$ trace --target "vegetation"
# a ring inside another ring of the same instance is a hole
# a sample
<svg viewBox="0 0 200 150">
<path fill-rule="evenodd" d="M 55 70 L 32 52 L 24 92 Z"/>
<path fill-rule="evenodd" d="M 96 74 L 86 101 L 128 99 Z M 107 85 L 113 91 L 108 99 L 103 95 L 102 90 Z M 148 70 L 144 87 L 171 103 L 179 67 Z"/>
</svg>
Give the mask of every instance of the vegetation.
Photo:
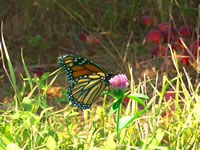
<svg viewBox="0 0 200 150">
<path fill-rule="evenodd" d="M 199 26 L 200 10 L 197 6 L 198 1 L 161 1 L 151 0 L 147 1 L 137 0 L 128 0 L 124 1 L 116 0 L 103 2 L 99 0 L 75 1 L 58 0 L 54 1 L 31 0 L 27 1 L 10 1 L 3 1 L 1 7 L 1 31 L 0 48 L 2 65 L 0 75 L 0 149 L 4 150 L 9 149 L 30 149 L 34 150 L 39 149 L 119 149 L 200 149 L 200 109 L 199 56 Z M 88 58 L 110 70 L 118 74 L 126 74 L 129 85 L 123 92 L 122 97 L 112 98 L 110 92 L 104 92 L 88 110 L 82 110 L 75 107 L 68 101 L 66 81 L 66 73 L 61 71 L 57 64 L 57 57 L 66 53 L 74 53 Z M 115 104 L 119 106 L 116 112 L 112 109 Z"/>
</svg>

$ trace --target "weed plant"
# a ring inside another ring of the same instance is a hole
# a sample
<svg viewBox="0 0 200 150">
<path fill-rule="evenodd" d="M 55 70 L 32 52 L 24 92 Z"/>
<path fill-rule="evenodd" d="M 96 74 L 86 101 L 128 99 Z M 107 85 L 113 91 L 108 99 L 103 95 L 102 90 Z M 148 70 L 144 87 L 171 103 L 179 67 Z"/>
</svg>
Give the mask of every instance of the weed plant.
<svg viewBox="0 0 200 150">
<path fill-rule="evenodd" d="M 107 55 L 115 60 L 119 69 L 125 68 L 129 81 L 128 94 L 140 93 L 149 97 L 143 100 L 144 106 L 134 100 L 129 100 L 125 106 L 121 105 L 121 118 L 135 118 L 126 127 L 118 131 L 115 127 L 120 125 L 116 118 L 118 114 L 114 112 L 113 115 L 109 115 L 109 110 L 116 101 L 105 93 L 103 99 L 103 104 L 93 104 L 91 108 L 86 110 L 81 110 L 74 107 L 68 102 L 65 88 L 61 89 L 62 97 L 54 98 L 54 104 L 64 101 L 68 103 L 64 108 L 59 110 L 49 104 L 48 90 L 51 88 L 59 76 L 59 69 L 51 73 L 47 72 L 40 77 L 32 76 L 26 64 L 26 59 L 23 55 L 23 48 L 21 51 L 21 61 L 23 65 L 23 73 L 19 75 L 21 78 L 17 81 L 13 65 L 13 60 L 10 59 L 9 51 L 4 40 L 3 31 L 3 23 L 1 26 L 1 33 L 0 48 L 2 65 L 6 76 L 13 90 L 12 102 L 6 103 L 0 102 L 0 149 L 4 150 L 11 149 L 15 149 L 20 150 L 25 149 L 29 150 L 46 149 L 52 150 L 57 149 L 82 149 L 86 150 L 91 149 L 105 150 L 118 149 L 124 150 L 135 149 L 145 149 L 149 150 L 156 149 L 168 150 L 179 149 L 189 149 L 196 150 L 200 149 L 200 100 L 199 93 L 200 83 L 194 84 L 192 81 L 194 76 L 190 76 L 185 67 L 180 67 L 177 61 L 175 53 L 170 50 L 175 76 L 171 78 L 166 74 L 157 74 L 155 78 L 144 75 L 137 83 L 134 73 L 137 70 L 131 66 L 133 58 L 137 50 L 141 50 L 136 54 L 146 54 L 146 51 L 138 41 L 142 41 L 140 37 L 146 30 L 133 21 L 138 19 L 139 14 L 145 14 L 148 9 L 150 16 L 158 12 L 161 21 L 166 21 L 170 15 L 173 25 L 174 21 L 173 17 L 186 22 L 184 18 L 189 18 L 190 22 L 194 22 L 199 19 L 195 16 L 193 12 L 199 12 L 198 8 L 190 7 L 188 1 L 183 1 L 180 5 L 175 1 L 124 1 L 121 3 L 116 0 L 103 2 L 98 0 L 94 1 L 76 1 L 77 6 L 71 1 L 54 1 L 50 2 L 38 0 L 39 1 L 27 1 L 23 3 L 16 1 L 17 9 L 20 6 L 25 9 L 25 16 L 24 21 L 25 25 L 19 32 L 26 33 L 25 38 L 30 47 L 42 50 L 51 48 L 56 44 L 54 31 L 64 36 L 64 30 L 71 31 L 69 40 L 73 36 L 77 38 L 76 32 L 80 29 L 92 34 L 92 31 L 100 30 L 100 32 L 110 31 L 109 35 L 105 34 L 106 39 L 104 43 L 100 42 Z M 62 16 L 68 15 L 67 22 L 70 24 L 62 24 L 62 17 L 48 19 L 50 9 L 53 12 L 57 11 Z M 40 21 L 45 18 L 44 26 L 46 33 L 33 35 L 31 34 L 38 31 L 37 24 L 39 24 L 36 20 Z M 34 14 L 36 19 L 30 20 L 33 13 L 31 8 L 32 4 L 38 11 Z M 176 6 L 174 12 L 169 13 L 168 8 L 163 6 Z M 166 94 L 169 90 L 175 94 L 167 100 Z M 79 41 L 79 47 L 84 49 L 88 46 Z M 133 35 L 137 41 L 132 44 L 130 43 Z M 160 6 L 158 10 L 151 7 L 149 5 Z M 136 115 L 145 108 L 148 107 L 144 113 Z M 130 46 L 134 46 L 134 51 L 130 53 Z M 114 44 L 110 37 L 116 40 L 117 45 Z M 46 16 L 41 15 L 43 11 L 47 12 Z M 48 40 L 53 39 L 51 42 L 44 40 L 46 36 Z M 190 1 L 194 5 L 198 3 L 195 1 Z M 46 28 L 46 24 L 53 25 Z M 198 68 L 195 68 L 198 75 L 199 73 Z M 125 47 L 124 40 L 128 41 Z M 56 28 L 59 23 L 63 25 Z M 120 29 L 120 35 L 116 34 Z M 97 8 L 93 6 L 102 6 Z M 176 16 L 180 14 L 182 17 Z"/>
</svg>

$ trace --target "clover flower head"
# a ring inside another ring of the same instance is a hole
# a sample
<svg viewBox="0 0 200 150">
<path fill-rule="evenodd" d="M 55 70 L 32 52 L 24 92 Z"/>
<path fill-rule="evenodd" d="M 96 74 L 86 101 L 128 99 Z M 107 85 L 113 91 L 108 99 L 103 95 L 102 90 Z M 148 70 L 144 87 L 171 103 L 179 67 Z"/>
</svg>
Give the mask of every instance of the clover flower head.
<svg viewBox="0 0 200 150">
<path fill-rule="evenodd" d="M 112 88 L 119 88 L 124 90 L 128 85 L 127 78 L 125 74 L 118 74 L 120 75 L 115 75 L 114 77 L 109 80 L 110 84 Z"/>
</svg>

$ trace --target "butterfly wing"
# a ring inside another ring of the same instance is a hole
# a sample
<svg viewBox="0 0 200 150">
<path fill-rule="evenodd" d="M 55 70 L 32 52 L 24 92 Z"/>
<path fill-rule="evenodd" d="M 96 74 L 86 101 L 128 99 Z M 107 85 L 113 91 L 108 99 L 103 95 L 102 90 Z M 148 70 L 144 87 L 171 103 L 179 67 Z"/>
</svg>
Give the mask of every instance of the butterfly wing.
<svg viewBox="0 0 200 150">
<path fill-rule="evenodd" d="M 76 56 L 72 54 L 67 54 L 63 56 L 60 56 L 58 59 L 58 64 L 67 72 L 67 76 L 69 81 L 72 82 L 76 79 L 82 76 L 91 74 L 96 73 L 102 74 L 100 75 L 104 77 L 105 77 L 107 73 L 103 68 L 89 60 L 85 58 L 78 56 Z"/>
<path fill-rule="evenodd" d="M 70 83 L 68 89 L 68 97 L 69 99 L 72 103 L 75 106 L 82 109 L 88 109 L 104 89 L 105 89 L 106 85 L 101 78 L 101 76 L 97 74 L 91 74 L 93 75 L 89 75 L 82 77 L 80 77 L 73 82 Z"/>
<path fill-rule="evenodd" d="M 68 89 L 68 97 L 72 104 L 77 107 L 82 109 L 86 109 L 89 108 L 96 99 L 105 88 L 105 87 L 110 85 L 109 80 L 113 75 L 114 74 L 109 73 L 103 68 L 91 61 L 85 58 L 71 54 L 67 54 L 59 57 L 58 60 L 59 65 L 67 72 L 67 76 L 70 83 Z"/>
</svg>

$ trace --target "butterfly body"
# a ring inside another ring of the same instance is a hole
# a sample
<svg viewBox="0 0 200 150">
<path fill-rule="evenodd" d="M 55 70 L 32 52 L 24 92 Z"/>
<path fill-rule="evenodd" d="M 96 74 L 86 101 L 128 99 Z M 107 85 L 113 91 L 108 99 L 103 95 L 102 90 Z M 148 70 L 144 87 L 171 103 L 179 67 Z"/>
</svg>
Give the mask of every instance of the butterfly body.
<svg viewBox="0 0 200 150">
<path fill-rule="evenodd" d="M 83 109 L 88 109 L 100 94 L 106 87 L 110 85 L 109 80 L 113 75 L 114 74 L 109 73 L 103 68 L 91 61 L 83 57 L 72 55 L 74 54 L 67 54 L 58 58 L 58 64 L 66 71 L 69 82 L 68 92 L 68 97 L 72 104 L 77 107 Z"/>
</svg>

